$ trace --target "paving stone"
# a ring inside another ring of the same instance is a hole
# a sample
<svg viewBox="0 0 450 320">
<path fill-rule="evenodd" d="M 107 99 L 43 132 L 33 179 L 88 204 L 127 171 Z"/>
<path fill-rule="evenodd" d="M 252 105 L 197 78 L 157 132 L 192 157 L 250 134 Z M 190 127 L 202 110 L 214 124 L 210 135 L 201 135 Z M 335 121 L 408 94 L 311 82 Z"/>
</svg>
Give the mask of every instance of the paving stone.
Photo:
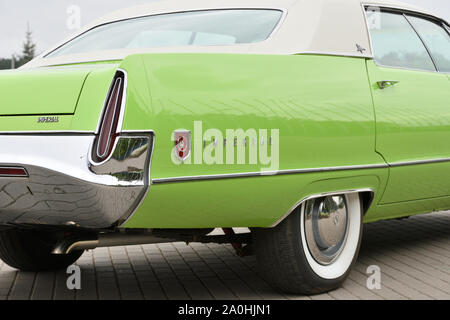
<svg viewBox="0 0 450 320">
<path fill-rule="evenodd" d="M 54 299 L 100 300 L 133 299 L 163 300 L 170 299 L 232 299 L 253 300 L 264 299 L 315 300 L 347 300 L 358 299 L 371 300 L 390 299 L 394 300 L 413 299 L 450 299 L 450 211 L 417 216 L 404 220 L 383 221 L 365 225 L 360 255 L 349 277 L 341 288 L 325 294 L 313 296 L 288 295 L 275 291 L 258 275 L 256 257 L 238 257 L 230 245 L 192 243 L 188 246 L 182 242 L 163 244 L 106 248 L 100 248 L 85 253 L 77 263 L 81 269 L 81 290 L 69 290 L 66 283 L 68 275 L 64 272 L 46 272 L 34 273 L 20 272 L 0 261 L 0 300 L 27 299 L 39 300 Z M 367 288 L 368 273 L 367 268 L 372 265 L 377 265 L 381 270 L 381 288 L 371 290 Z"/>
<path fill-rule="evenodd" d="M 31 294 L 31 300 L 51 300 L 53 296 L 53 290 L 55 283 L 55 272 L 41 272 L 36 275 L 36 277 L 33 290 Z"/>
<path fill-rule="evenodd" d="M 35 273 L 25 272 L 19 272 L 16 277 L 13 285 L 9 294 L 8 299 L 13 300 L 28 300 L 31 296 L 32 291 L 34 282 L 36 275 Z"/>
</svg>

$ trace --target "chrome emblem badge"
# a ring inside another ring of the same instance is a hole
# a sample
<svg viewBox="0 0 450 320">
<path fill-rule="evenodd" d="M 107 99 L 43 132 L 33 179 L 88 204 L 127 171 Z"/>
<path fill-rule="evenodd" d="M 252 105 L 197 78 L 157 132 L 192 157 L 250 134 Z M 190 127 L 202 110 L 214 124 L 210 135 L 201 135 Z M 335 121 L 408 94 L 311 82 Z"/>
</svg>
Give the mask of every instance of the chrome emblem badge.
<svg viewBox="0 0 450 320">
<path fill-rule="evenodd" d="M 44 117 L 38 117 L 37 122 L 40 123 L 58 123 L 59 121 L 59 117 L 57 116 L 48 116 Z"/>
<path fill-rule="evenodd" d="M 177 158 L 181 161 L 183 161 L 187 159 L 190 155 L 191 149 L 191 135 L 189 131 L 175 131 L 174 133 L 175 147 L 175 154 Z"/>
<path fill-rule="evenodd" d="M 359 52 L 362 54 L 365 54 L 363 53 L 367 50 L 358 44 L 356 44 L 357 50 Z"/>
</svg>

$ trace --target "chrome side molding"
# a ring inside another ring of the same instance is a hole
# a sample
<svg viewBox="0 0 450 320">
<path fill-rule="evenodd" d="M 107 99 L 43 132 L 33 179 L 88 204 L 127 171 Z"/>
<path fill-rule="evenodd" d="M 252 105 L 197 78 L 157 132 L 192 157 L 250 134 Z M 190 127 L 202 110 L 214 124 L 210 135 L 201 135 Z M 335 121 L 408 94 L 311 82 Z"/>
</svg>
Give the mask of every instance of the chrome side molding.
<svg viewBox="0 0 450 320">
<path fill-rule="evenodd" d="M 223 179 L 238 178 L 255 177 L 272 176 L 280 175 L 297 174 L 308 173 L 331 172 L 337 171 L 356 170 L 373 169 L 384 168 L 388 168 L 388 164 L 383 164 L 363 165 L 349 166 L 327 167 L 316 168 L 294 169 L 271 171 L 248 172 L 227 174 L 208 175 L 190 176 L 178 177 L 162 178 L 152 179 L 152 184 L 158 184 L 180 182 L 192 181 L 213 180 Z"/>
<path fill-rule="evenodd" d="M 259 177 L 270 176 L 294 174 L 313 173 L 330 172 L 343 171 L 358 170 L 381 169 L 392 168 L 404 166 L 410 166 L 431 164 L 447 162 L 450 162 L 450 158 L 437 158 L 439 159 L 416 160 L 399 162 L 363 165 L 347 166 L 327 167 L 296 169 L 292 169 L 273 171 L 245 172 L 239 173 L 224 174 L 208 175 L 188 176 L 161 178 L 152 179 L 150 184 L 162 184 L 180 182 L 186 182 L 210 180 L 215 180 L 237 178 Z"/>
</svg>

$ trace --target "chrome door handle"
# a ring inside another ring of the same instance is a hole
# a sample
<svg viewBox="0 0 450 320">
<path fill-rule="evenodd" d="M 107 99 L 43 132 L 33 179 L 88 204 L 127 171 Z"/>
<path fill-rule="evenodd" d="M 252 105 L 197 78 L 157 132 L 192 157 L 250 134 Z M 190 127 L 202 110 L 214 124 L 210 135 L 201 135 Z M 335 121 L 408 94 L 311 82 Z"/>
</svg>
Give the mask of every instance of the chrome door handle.
<svg viewBox="0 0 450 320">
<path fill-rule="evenodd" d="M 399 83 L 399 81 L 389 80 L 385 80 L 383 81 L 378 81 L 377 84 L 380 89 L 384 89 L 390 87 Z"/>
</svg>

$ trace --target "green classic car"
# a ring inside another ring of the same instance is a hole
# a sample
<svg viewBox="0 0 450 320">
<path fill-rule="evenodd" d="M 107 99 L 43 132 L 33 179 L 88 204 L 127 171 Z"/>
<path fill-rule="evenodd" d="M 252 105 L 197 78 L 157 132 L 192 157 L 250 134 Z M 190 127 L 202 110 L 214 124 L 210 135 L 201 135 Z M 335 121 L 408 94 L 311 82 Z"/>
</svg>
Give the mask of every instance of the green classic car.
<svg viewBox="0 0 450 320">
<path fill-rule="evenodd" d="M 256 254 L 262 275 L 277 289 L 287 292 L 313 294 L 335 289 L 346 279 L 357 257 L 364 223 L 450 209 L 450 28 L 448 22 L 418 8 L 392 1 L 334 0 L 198 0 L 157 2 L 151 5 L 123 10 L 104 17 L 18 70 L 0 72 L 0 258 L 13 267 L 24 270 L 60 269 L 74 263 L 85 250 L 101 247 L 181 241 L 231 243 L 239 255 Z M 234 228 L 246 228 L 251 232 L 236 233 Z M 224 234 L 210 233 L 220 227 Z"/>
</svg>

